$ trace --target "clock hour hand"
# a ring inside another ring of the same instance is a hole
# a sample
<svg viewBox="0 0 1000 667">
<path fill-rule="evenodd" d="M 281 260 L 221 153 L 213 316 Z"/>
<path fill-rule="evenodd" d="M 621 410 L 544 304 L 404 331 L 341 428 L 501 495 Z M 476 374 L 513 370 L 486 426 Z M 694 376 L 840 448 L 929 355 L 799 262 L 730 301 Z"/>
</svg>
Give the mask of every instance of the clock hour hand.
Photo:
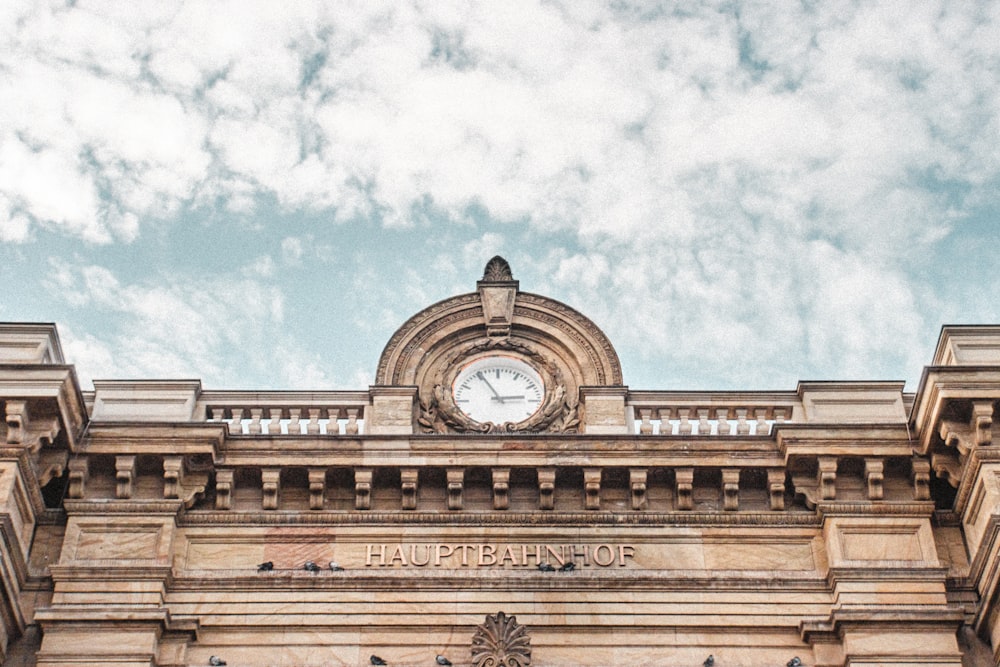
<svg viewBox="0 0 1000 667">
<path fill-rule="evenodd" d="M 486 378 L 481 371 L 476 373 L 477 377 L 482 380 L 491 391 L 494 395 L 493 400 L 497 400 L 502 403 L 504 399 Z"/>
<path fill-rule="evenodd" d="M 526 397 L 523 395 L 517 395 L 501 396 L 497 395 L 497 396 L 492 397 L 492 400 L 497 400 L 502 402 L 509 399 L 511 400 L 516 399 L 523 399 Z"/>
</svg>

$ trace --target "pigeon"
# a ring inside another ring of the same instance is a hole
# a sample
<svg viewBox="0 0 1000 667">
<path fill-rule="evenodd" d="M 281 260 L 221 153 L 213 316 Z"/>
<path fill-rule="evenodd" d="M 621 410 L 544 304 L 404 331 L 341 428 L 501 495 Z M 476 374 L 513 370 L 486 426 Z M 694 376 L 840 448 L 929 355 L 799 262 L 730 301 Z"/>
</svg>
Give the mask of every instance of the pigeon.
<svg viewBox="0 0 1000 667">
<path fill-rule="evenodd" d="M 797 655 L 790 660 L 786 663 L 786 667 L 802 667 L 802 661 Z"/>
<path fill-rule="evenodd" d="M 441 655 L 437 655 L 435 659 L 437 665 L 440 665 L 444 667 L 450 666 L 453 664 L 450 660 L 445 657 Z"/>
<path fill-rule="evenodd" d="M 555 568 L 550 564 L 546 563 L 538 564 L 538 570 L 544 572 L 554 572 Z"/>
<path fill-rule="evenodd" d="M 260 563 L 257 568 L 258 572 L 263 572 L 272 571 L 274 568 L 274 563 L 271 561 L 265 561 L 267 562 Z"/>
<path fill-rule="evenodd" d="M 226 661 L 225 661 L 215 655 L 211 655 L 208 661 L 208 664 L 213 667 L 219 667 L 227 665 Z"/>
<path fill-rule="evenodd" d="M 385 660 L 374 654 L 372 654 L 369 660 L 371 665 L 379 665 L 383 666 L 389 664 Z"/>
<path fill-rule="evenodd" d="M 715 663 L 714 655 L 709 655 L 705 660 L 703 663 L 703 667 L 714 667 Z"/>
<path fill-rule="evenodd" d="M 304 569 L 309 572 L 316 573 L 320 571 L 320 567 L 316 563 L 312 561 L 307 561 L 304 565 Z"/>
<path fill-rule="evenodd" d="M 331 561 L 329 564 L 329 569 L 332 571 L 337 572 L 342 571 L 345 569 L 339 565 L 336 561 Z"/>
<path fill-rule="evenodd" d="M 566 572 L 573 571 L 576 567 L 574 562 L 571 561 L 566 563 L 559 567 L 559 571 Z"/>
</svg>

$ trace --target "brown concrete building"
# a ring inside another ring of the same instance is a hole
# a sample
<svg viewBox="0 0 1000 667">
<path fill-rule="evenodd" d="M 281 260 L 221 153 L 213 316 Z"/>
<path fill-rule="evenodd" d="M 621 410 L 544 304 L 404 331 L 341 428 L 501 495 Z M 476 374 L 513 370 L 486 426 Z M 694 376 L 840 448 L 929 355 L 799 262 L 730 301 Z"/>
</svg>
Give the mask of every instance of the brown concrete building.
<svg viewBox="0 0 1000 667">
<path fill-rule="evenodd" d="M 84 393 L 63 357 L 54 325 L 0 324 L 0 618 L 0 649 L 7 665 L 140 666 L 210 665 L 253 666 L 465 665 L 959 666 L 998 664 L 1000 555 L 1000 444 L 994 445 L 994 412 L 1000 396 L 1000 326 L 946 326 L 914 395 L 897 382 L 804 382 L 787 392 L 652 392 L 627 387 L 612 342 L 582 314 L 554 300 L 520 291 L 505 261 L 494 258 L 474 291 L 434 304 L 409 319 L 389 340 L 377 365 L 376 385 L 357 391 L 214 391 L 196 381 L 106 380 Z"/>
</svg>

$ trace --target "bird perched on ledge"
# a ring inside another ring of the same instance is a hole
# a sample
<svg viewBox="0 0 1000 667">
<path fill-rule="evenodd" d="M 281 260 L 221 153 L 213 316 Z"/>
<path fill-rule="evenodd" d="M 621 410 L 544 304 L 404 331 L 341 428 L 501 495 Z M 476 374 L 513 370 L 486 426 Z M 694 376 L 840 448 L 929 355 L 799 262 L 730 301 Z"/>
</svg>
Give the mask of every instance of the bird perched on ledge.
<svg viewBox="0 0 1000 667">
<path fill-rule="evenodd" d="M 435 659 L 437 665 L 441 665 L 443 667 L 447 667 L 453 664 L 449 659 L 442 655 L 437 655 Z"/>
<path fill-rule="evenodd" d="M 208 659 L 208 664 L 213 667 L 221 667 L 227 665 L 226 661 L 214 655 Z"/>
<path fill-rule="evenodd" d="M 790 660 L 786 663 L 786 667 L 802 667 L 802 661 L 797 655 Z"/>
<path fill-rule="evenodd" d="M 544 572 L 554 572 L 555 568 L 551 564 L 547 563 L 542 563 L 538 565 L 538 570 Z"/>
<path fill-rule="evenodd" d="M 331 561 L 329 564 L 329 569 L 332 571 L 337 572 L 342 571 L 345 569 L 343 567 L 339 566 L 339 564 L 335 561 Z"/>
<path fill-rule="evenodd" d="M 389 664 L 385 660 L 374 654 L 372 654 L 369 660 L 371 665 L 383 666 Z"/>
<path fill-rule="evenodd" d="M 257 568 L 258 572 L 265 572 L 274 570 L 274 565 L 272 561 L 265 561 L 267 562 L 260 563 Z"/>
<path fill-rule="evenodd" d="M 703 667 L 714 667 L 715 663 L 714 655 L 709 655 L 705 660 L 703 663 Z"/>
<path fill-rule="evenodd" d="M 569 572 L 574 570 L 576 566 L 574 562 L 571 561 L 566 563 L 559 567 L 559 572 Z"/>
<path fill-rule="evenodd" d="M 314 573 L 314 574 L 320 571 L 321 568 L 313 561 L 306 561 L 303 567 L 304 570 Z"/>
</svg>

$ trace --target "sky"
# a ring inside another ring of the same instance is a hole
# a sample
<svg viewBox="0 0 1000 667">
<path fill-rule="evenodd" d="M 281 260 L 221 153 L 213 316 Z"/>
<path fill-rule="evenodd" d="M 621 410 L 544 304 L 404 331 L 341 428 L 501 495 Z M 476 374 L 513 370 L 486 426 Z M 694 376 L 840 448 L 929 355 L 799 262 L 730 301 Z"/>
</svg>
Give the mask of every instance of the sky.
<svg viewBox="0 0 1000 667">
<path fill-rule="evenodd" d="M 0 1 L 0 321 L 56 322 L 65 355 L 87 390 L 93 379 L 198 378 L 207 389 L 363 389 L 372 383 L 380 352 L 394 331 L 424 306 L 474 288 L 491 256 L 505 256 L 522 290 L 561 300 L 589 317 L 607 334 L 621 359 L 625 383 L 634 389 L 793 390 L 799 380 L 898 380 L 914 390 L 944 323 L 1000 323 L 1000 3 L 991 1 L 613 2 L 169 2 L 32 2 Z"/>
</svg>

